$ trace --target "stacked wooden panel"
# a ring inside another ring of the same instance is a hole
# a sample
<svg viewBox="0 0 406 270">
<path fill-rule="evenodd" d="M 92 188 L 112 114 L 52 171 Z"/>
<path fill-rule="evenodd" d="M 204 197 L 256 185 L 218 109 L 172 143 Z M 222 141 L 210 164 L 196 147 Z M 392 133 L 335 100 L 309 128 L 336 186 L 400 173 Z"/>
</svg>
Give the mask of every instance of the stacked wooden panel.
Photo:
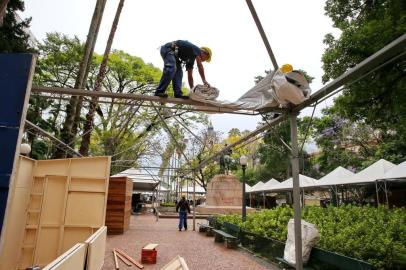
<svg viewBox="0 0 406 270">
<path fill-rule="evenodd" d="M 15 269 L 17 265 L 24 230 L 26 226 L 27 211 L 29 202 L 32 196 L 33 172 L 36 162 L 36 161 L 20 155 L 17 167 L 16 177 L 10 188 L 10 192 L 8 206 L 8 212 L 4 221 L 3 230 L 1 234 L 3 242 L 0 248 L 0 270 L 4 270 Z M 28 232 L 29 235 L 23 244 L 25 245 L 28 250 L 35 240 L 35 236 L 34 232 Z M 29 217 L 32 220 L 28 223 L 32 223 L 38 213 L 30 212 Z"/>
<path fill-rule="evenodd" d="M 133 187 L 133 183 L 129 178 L 125 177 L 110 177 L 108 196 L 107 203 L 106 221 L 106 225 L 108 228 L 108 234 L 121 234 L 125 232 L 128 228 L 130 223 L 131 209 L 131 200 Z"/>
<path fill-rule="evenodd" d="M 33 173 L 31 190 L 26 215 L 26 223 L 20 247 L 18 269 L 22 269 L 34 265 L 45 266 L 76 244 L 84 241 L 95 232 L 104 225 L 110 165 L 110 157 L 96 157 L 92 158 L 84 158 L 37 161 Z"/>
</svg>

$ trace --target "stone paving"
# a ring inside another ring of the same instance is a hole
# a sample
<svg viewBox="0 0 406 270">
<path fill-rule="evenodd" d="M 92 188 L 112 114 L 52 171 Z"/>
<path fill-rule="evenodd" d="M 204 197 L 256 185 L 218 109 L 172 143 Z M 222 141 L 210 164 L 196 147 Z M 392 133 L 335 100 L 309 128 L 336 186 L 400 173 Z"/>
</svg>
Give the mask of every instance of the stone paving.
<svg viewBox="0 0 406 270">
<path fill-rule="evenodd" d="M 184 258 L 190 270 L 203 270 L 208 269 L 213 270 L 217 269 L 222 270 L 235 269 L 248 270 L 278 269 L 278 267 L 263 260 L 241 249 L 234 250 L 225 248 L 223 244 L 215 243 L 213 237 L 208 237 L 203 234 L 198 233 L 196 225 L 196 232 L 192 231 L 192 220 L 188 219 L 188 231 L 178 231 L 177 227 L 178 219 L 160 219 L 156 223 L 155 216 L 148 214 L 143 215 L 132 216 L 129 230 L 125 234 L 121 235 L 108 236 L 107 240 L 104 266 L 102 270 L 110 270 L 114 269 L 114 262 L 112 252 L 112 248 L 119 248 L 123 250 L 135 259 L 141 261 L 141 248 L 149 243 L 155 243 L 160 245 L 158 247 L 157 264 L 144 264 L 146 270 L 153 269 L 159 269 L 167 263 L 177 255 L 179 255 Z M 119 261 L 121 270 L 130 269 L 139 269 L 134 266 L 130 267 Z M 196 224 L 204 222 L 206 220 L 196 220 Z"/>
</svg>

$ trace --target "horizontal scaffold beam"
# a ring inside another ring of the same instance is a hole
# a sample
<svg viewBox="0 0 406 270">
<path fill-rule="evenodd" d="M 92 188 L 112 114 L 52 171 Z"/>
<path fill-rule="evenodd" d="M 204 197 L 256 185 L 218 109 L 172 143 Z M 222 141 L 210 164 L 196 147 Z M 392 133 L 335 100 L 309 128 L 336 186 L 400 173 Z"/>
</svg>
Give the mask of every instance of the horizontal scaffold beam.
<svg viewBox="0 0 406 270">
<path fill-rule="evenodd" d="M 195 169 L 201 169 L 209 162 L 215 159 L 228 150 L 248 140 L 265 131 L 274 127 L 278 124 L 287 119 L 290 113 L 298 113 L 303 109 L 317 102 L 334 91 L 348 83 L 352 82 L 383 64 L 384 62 L 401 54 L 406 52 L 406 34 L 404 34 L 374 54 L 364 60 L 343 74 L 324 86 L 313 94 L 309 99 L 298 105 L 292 107 L 289 112 L 285 112 L 276 118 L 263 125 L 244 137 L 230 145 L 229 145 L 201 162 Z"/>
<path fill-rule="evenodd" d="M 81 89 L 54 87 L 33 86 L 31 90 L 33 94 L 34 93 L 46 93 L 63 95 L 78 96 L 83 96 L 103 98 L 116 99 L 127 100 L 146 101 L 163 104 L 167 103 L 171 104 L 184 105 L 190 105 L 194 107 L 193 110 L 198 111 L 212 113 L 222 113 L 239 114 L 256 115 L 259 113 L 251 110 L 239 110 L 217 106 L 208 103 L 187 99 L 188 100 L 177 98 L 163 98 L 155 96 L 137 94 L 127 93 L 116 93 L 101 91 L 93 91 Z M 50 98 L 58 98 L 56 97 L 47 97 Z"/>
<path fill-rule="evenodd" d="M 25 128 L 33 131 L 37 134 L 43 137 L 45 137 L 49 139 L 55 144 L 62 148 L 67 152 L 69 152 L 74 155 L 77 156 L 81 157 L 83 156 L 68 145 L 63 142 L 46 131 L 37 126 L 31 122 L 27 120 L 25 120 Z"/>
</svg>

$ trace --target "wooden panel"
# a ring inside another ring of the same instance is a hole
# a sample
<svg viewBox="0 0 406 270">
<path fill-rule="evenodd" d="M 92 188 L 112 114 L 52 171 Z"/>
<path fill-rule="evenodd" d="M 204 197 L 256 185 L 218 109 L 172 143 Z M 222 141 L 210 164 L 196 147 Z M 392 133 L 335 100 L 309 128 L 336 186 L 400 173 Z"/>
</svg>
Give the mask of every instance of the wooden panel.
<svg viewBox="0 0 406 270">
<path fill-rule="evenodd" d="M 41 210 L 42 196 L 37 196 L 31 195 L 30 197 L 30 201 L 28 211 L 39 211 Z"/>
<path fill-rule="evenodd" d="M 85 240 L 98 228 L 104 224 L 110 163 L 110 157 L 97 157 L 91 158 L 52 160 L 38 161 L 36 166 L 31 169 L 31 174 L 26 170 L 21 170 L 20 174 L 31 177 L 20 185 L 27 189 L 25 205 L 23 209 L 23 218 L 18 221 L 23 229 L 19 235 L 21 240 L 16 243 L 18 251 L 13 253 L 18 257 L 18 268 L 24 269 L 29 266 L 36 265 L 43 266 L 77 243 Z M 5 269 L 16 269 L 16 265 Z M 73 190 L 68 193 L 68 187 Z"/>
<path fill-rule="evenodd" d="M 69 249 L 75 244 L 78 243 L 83 242 L 91 236 L 93 232 L 93 229 L 89 227 L 82 227 L 77 228 L 71 227 L 65 227 L 62 248 L 62 252 L 64 252 Z"/>
<path fill-rule="evenodd" d="M 20 245 L 22 242 L 27 215 L 26 210 L 27 210 L 30 197 L 30 191 L 33 181 L 32 174 L 35 163 L 35 161 L 25 157 L 20 156 L 20 157 L 17 167 L 16 177 L 14 183 L 14 187 L 10 190 L 8 208 L 8 213 L 5 220 L 2 234 L 3 246 L 0 250 L 0 269 L 17 269 L 18 257 L 20 250 Z"/>
<path fill-rule="evenodd" d="M 61 225 L 63 224 L 65 208 L 65 198 L 67 190 L 67 178 L 62 176 L 47 176 L 46 179 L 47 183 L 43 201 L 42 205 L 41 216 L 41 225 Z"/>
<path fill-rule="evenodd" d="M 23 242 L 23 246 L 34 246 L 35 244 L 37 230 L 35 229 L 26 229 L 24 238 Z"/>
<path fill-rule="evenodd" d="M 148 244 L 144 247 L 141 249 L 146 250 L 153 250 L 158 247 L 158 244 L 148 243 L 150 244 Z"/>
<path fill-rule="evenodd" d="M 167 264 L 163 267 L 162 266 L 161 270 L 189 270 L 189 269 L 183 257 L 181 257 L 178 255 Z"/>
<path fill-rule="evenodd" d="M 109 176 L 110 166 L 110 157 L 94 157 L 90 158 L 79 158 L 71 160 L 71 177 L 88 178 L 105 178 Z"/>
<path fill-rule="evenodd" d="M 27 220 L 26 224 L 29 225 L 38 225 L 40 220 L 39 221 L 40 217 L 40 213 L 39 211 L 37 212 L 38 211 L 34 211 L 32 212 L 28 212 L 27 215 Z"/>
<path fill-rule="evenodd" d="M 59 159 L 55 160 L 43 160 L 37 161 L 37 165 L 35 170 L 34 172 L 34 176 L 37 176 L 44 177 L 47 175 L 53 175 L 68 176 L 70 160 L 68 159 Z"/>
<path fill-rule="evenodd" d="M 107 231 L 107 227 L 103 226 L 93 235 L 85 242 L 88 244 L 88 251 L 86 269 L 89 270 L 100 270 L 102 267 L 104 263 L 105 251 L 106 239 Z"/>
<path fill-rule="evenodd" d="M 86 249 L 87 245 L 82 243 L 83 244 L 77 244 L 72 247 L 48 265 L 43 268 L 43 270 L 80 270 L 84 269 L 85 265 L 85 261 Z"/>
<path fill-rule="evenodd" d="M 42 194 L 43 192 L 45 177 L 34 177 L 34 181 L 32 189 L 31 193 L 32 192 L 34 194 Z"/>
<path fill-rule="evenodd" d="M 93 226 L 98 227 L 104 225 L 105 207 L 105 194 L 94 193 L 74 192 L 70 192 L 68 195 L 67 207 L 66 212 L 65 223 L 66 225 L 87 226 Z"/>
<path fill-rule="evenodd" d="M 39 230 L 38 241 L 35 250 L 35 254 L 34 263 L 42 266 L 46 265 L 52 261 L 58 256 L 59 246 L 60 231 L 60 227 L 44 227 Z"/>
<path fill-rule="evenodd" d="M 72 191 L 76 191 L 95 192 L 106 192 L 106 179 L 104 178 L 96 179 L 76 178 L 72 178 L 70 183 L 70 187 L 69 190 Z"/>
<path fill-rule="evenodd" d="M 132 197 L 133 189 L 133 184 L 132 180 L 131 180 L 127 178 L 126 183 L 127 181 L 126 192 L 126 196 Z"/>
<path fill-rule="evenodd" d="M 15 184 L 16 188 L 26 188 L 31 189 L 32 183 L 33 170 L 35 165 L 35 160 L 33 160 L 23 156 L 20 156 L 18 167 L 17 175 Z"/>
<path fill-rule="evenodd" d="M 33 248 L 22 248 L 21 255 L 20 260 L 19 258 L 18 268 L 21 269 L 25 269 L 32 265 L 34 250 Z M 7 269 L 16 269 L 14 268 L 4 268 Z"/>
</svg>

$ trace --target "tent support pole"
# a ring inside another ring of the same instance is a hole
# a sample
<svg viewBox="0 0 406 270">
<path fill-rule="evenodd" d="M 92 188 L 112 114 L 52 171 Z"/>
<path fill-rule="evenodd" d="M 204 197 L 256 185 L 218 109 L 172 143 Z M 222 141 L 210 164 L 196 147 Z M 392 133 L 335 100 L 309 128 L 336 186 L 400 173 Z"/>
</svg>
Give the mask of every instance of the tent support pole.
<svg viewBox="0 0 406 270">
<path fill-rule="evenodd" d="M 389 208 L 388 192 L 387 187 L 387 182 L 385 178 L 384 183 L 384 187 L 386 199 L 386 203 Z"/>
<path fill-rule="evenodd" d="M 302 253 L 302 245 L 301 222 L 301 216 L 300 197 L 299 174 L 298 144 L 297 131 L 297 113 L 291 113 L 290 116 L 291 142 L 291 149 L 292 147 L 291 156 L 292 169 L 293 189 L 293 195 L 294 217 L 295 245 L 295 249 L 296 267 L 297 270 L 303 270 Z"/>
<path fill-rule="evenodd" d="M 377 206 L 381 205 L 380 204 L 379 199 L 379 194 L 377 182 L 375 180 L 376 194 L 377 202 Z"/>
<path fill-rule="evenodd" d="M 195 231 L 195 211 L 196 207 L 195 194 L 195 185 L 196 185 L 195 181 L 195 177 L 193 175 L 193 231 Z"/>
</svg>

